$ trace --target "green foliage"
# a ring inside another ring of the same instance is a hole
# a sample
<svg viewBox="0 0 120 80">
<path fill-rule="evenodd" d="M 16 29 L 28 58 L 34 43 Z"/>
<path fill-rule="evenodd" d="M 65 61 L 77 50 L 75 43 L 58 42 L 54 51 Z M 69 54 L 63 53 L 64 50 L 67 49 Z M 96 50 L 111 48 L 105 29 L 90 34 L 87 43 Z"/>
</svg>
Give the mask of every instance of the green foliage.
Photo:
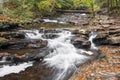
<svg viewBox="0 0 120 80">
<path fill-rule="evenodd" d="M 26 21 L 29 20 L 30 21 L 31 20 L 33 16 L 33 12 L 31 10 L 33 6 L 30 4 L 33 4 L 28 2 L 31 0 L 27 1 L 29 0 L 14 0 L 12 1 L 6 1 L 6 5 L 8 5 L 10 6 L 8 6 L 4 8 L 5 14 L 6 15 L 10 17 L 16 18 L 20 18 L 18 19 Z M 10 5 L 10 4 L 11 4 L 12 5 Z"/>
<path fill-rule="evenodd" d="M 50 10 L 52 5 L 51 0 L 43 0 L 41 1 L 37 4 L 39 9 L 40 9 L 41 14 L 44 15 L 50 14 Z"/>
<path fill-rule="evenodd" d="M 87 8 L 88 10 L 94 14 L 94 12 L 101 8 L 106 7 L 110 10 L 114 12 L 117 12 L 119 7 L 120 7 L 120 5 L 118 4 L 120 1 L 120 0 L 4 0 L 5 4 L 4 5 L 4 13 L 9 16 L 11 17 L 15 17 L 20 19 L 23 20 L 30 20 L 30 19 L 35 17 L 33 16 L 42 16 L 54 14 L 56 8 L 57 9 L 77 9 L 83 7 Z"/>
<path fill-rule="evenodd" d="M 56 3 L 56 8 L 69 9 L 75 8 L 74 7 L 74 0 L 57 0 Z"/>
</svg>

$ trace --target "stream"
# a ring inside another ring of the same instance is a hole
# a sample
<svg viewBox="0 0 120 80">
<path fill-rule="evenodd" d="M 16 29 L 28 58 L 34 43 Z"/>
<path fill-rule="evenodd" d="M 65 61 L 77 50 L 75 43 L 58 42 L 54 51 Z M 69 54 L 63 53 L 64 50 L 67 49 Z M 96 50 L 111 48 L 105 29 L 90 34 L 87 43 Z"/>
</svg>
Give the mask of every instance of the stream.
<svg viewBox="0 0 120 80">
<path fill-rule="evenodd" d="M 91 32 L 88 40 L 89 40 L 91 44 L 91 49 L 89 50 L 75 48 L 71 41 L 74 35 L 75 34 L 72 34 L 71 30 L 67 29 L 57 29 L 53 32 L 49 32 L 45 34 L 44 31 L 40 32 L 39 30 L 34 29 L 30 30 L 19 30 L 19 32 L 23 32 L 26 38 L 26 39 L 31 40 L 37 39 L 38 40 L 44 40 L 48 42 L 47 47 L 49 50 L 49 54 L 44 53 L 40 53 L 38 52 L 37 56 L 38 58 L 42 55 L 40 54 L 44 55 L 41 66 L 42 65 L 44 65 L 52 70 L 52 74 L 51 72 L 50 76 L 44 78 L 46 79 L 43 80 L 68 80 L 76 71 L 80 66 L 82 64 L 83 64 L 89 60 L 93 54 L 96 54 L 90 50 L 96 50 L 97 51 L 98 49 L 93 42 L 93 39 L 98 35 L 94 32 Z M 17 64 L 9 65 L 0 65 L 0 77 L 4 77 L 6 75 L 13 73 L 18 73 L 25 70 L 27 68 L 33 66 L 33 65 L 35 61 L 27 61 L 29 62 L 25 62 L 15 65 Z M 47 38 L 43 36 L 47 34 L 47 35 L 49 34 L 56 35 L 52 37 L 54 38 Z M 6 57 L 2 57 L 0 63 L 8 61 Z M 11 58 L 10 58 L 11 60 L 13 59 Z"/>
</svg>

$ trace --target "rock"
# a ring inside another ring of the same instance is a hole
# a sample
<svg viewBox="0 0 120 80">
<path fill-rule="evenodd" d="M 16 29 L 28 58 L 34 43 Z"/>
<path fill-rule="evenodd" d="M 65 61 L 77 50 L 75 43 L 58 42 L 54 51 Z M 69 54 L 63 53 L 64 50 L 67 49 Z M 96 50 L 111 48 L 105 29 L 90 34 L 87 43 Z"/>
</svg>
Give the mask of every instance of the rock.
<svg viewBox="0 0 120 80">
<path fill-rule="evenodd" d="M 91 44 L 90 41 L 87 40 L 83 38 L 75 38 L 72 40 L 72 44 L 77 48 L 84 48 L 82 49 L 86 48 L 84 49 L 89 49 Z"/>
<path fill-rule="evenodd" d="M 85 35 L 88 36 L 90 32 L 90 31 L 84 29 L 78 30 L 80 29 L 76 29 L 72 31 L 72 34 L 77 35 L 77 34 L 81 35 Z"/>
<path fill-rule="evenodd" d="M 115 45 L 120 45 L 120 36 L 118 37 L 112 37 L 108 38 L 110 44 Z"/>
<path fill-rule="evenodd" d="M 72 34 L 76 34 L 74 35 L 79 34 L 80 34 L 79 30 L 77 29 L 75 30 L 74 31 L 73 29 Z"/>
<path fill-rule="evenodd" d="M 118 36 L 120 35 L 120 29 L 114 29 L 116 30 L 111 30 L 109 31 L 109 35 L 113 35 Z"/>
<path fill-rule="evenodd" d="M 84 20 L 71 20 L 67 22 L 74 25 L 79 25 L 84 26 L 89 25 L 89 22 Z"/>
<path fill-rule="evenodd" d="M 6 52 L 3 53 L 0 53 L 0 57 L 4 55 L 6 55 L 6 56 L 10 54 Z"/>
<path fill-rule="evenodd" d="M 98 34 L 97 32 L 97 37 L 93 39 L 93 42 L 98 46 L 102 45 L 106 45 L 110 43 L 109 42 L 107 39 L 108 35 L 106 32 L 99 32 Z"/>
<path fill-rule="evenodd" d="M 5 43 L 7 44 L 4 44 L 0 47 L 3 49 L 18 49 L 31 48 L 41 48 L 46 47 L 48 42 L 43 40 L 32 40 L 23 39 L 19 40 L 10 40 Z"/>
<path fill-rule="evenodd" d="M 52 29 L 45 29 L 44 31 L 45 35 L 47 33 L 51 33 L 52 34 L 53 33 L 57 33 L 62 32 L 60 30 Z"/>
<path fill-rule="evenodd" d="M 58 35 L 56 34 L 46 34 L 42 36 L 43 38 L 48 39 L 53 39 L 58 37 Z"/>
<path fill-rule="evenodd" d="M 39 61 L 40 59 L 44 59 L 45 56 L 49 54 L 50 50 L 48 47 L 45 47 L 41 49 L 36 52 L 32 53 L 33 54 L 29 54 L 26 56 L 26 60 L 29 61 L 34 61 L 32 60 Z"/>
<path fill-rule="evenodd" d="M 8 40 L 2 37 L 0 37 L 0 49 L 1 47 L 1 46 L 6 44 L 8 41 Z"/>
<path fill-rule="evenodd" d="M 1 31 L 0 36 L 5 38 L 8 39 L 14 39 L 12 38 L 20 39 L 24 39 L 25 37 L 24 33 L 18 32 L 2 32 Z"/>
<path fill-rule="evenodd" d="M 7 31 L 11 29 L 13 29 L 19 27 L 18 23 L 10 23 L 6 22 L 4 23 L 0 23 L 0 31 L 6 31 L 7 29 Z"/>
<path fill-rule="evenodd" d="M 7 54 L 2 54 L 4 55 L 0 56 L 0 60 L 3 62 L 0 62 L 0 65 L 11 64 L 17 64 L 23 62 L 25 62 L 25 59 L 20 57 L 8 54 L 6 55 Z"/>
<path fill-rule="evenodd" d="M 13 38 L 24 39 L 25 39 L 25 35 L 22 33 L 11 33 L 11 37 Z"/>
<path fill-rule="evenodd" d="M 29 43 L 27 46 L 27 48 L 42 48 L 47 46 L 48 42 L 46 41 L 41 40 L 37 41 L 33 43 Z"/>
</svg>

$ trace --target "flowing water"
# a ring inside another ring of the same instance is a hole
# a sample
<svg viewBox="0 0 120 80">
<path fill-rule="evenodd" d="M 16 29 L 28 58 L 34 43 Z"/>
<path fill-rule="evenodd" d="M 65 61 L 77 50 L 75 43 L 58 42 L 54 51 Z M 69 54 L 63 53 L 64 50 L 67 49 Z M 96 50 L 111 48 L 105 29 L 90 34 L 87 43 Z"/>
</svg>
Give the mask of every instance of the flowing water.
<svg viewBox="0 0 120 80">
<path fill-rule="evenodd" d="M 1 60 L 0 59 L 0 63 L 5 62 L 6 62 L 6 60 L 7 56 L 3 56 Z"/>
<path fill-rule="evenodd" d="M 98 34 L 92 31 L 90 34 L 89 40 L 91 43 L 91 49 L 92 49 L 98 50 L 98 46 L 97 48 L 96 46 L 93 42 L 93 39 L 96 38 L 97 35 Z"/>
<path fill-rule="evenodd" d="M 7 65 L 3 65 L 1 69 L 0 67 L 0 77 L 2 77 L 8 74 L 14 73 L 18 73 L 25 70 L 26 68 L 32 66 L 34 64 L 31 62 L 27 62 L 29 63 L 24 63 L 17 65 L 11 65 L 13 66 Z"/>
<path fill-rule="evenodd" d="M 40 39 L 47 40 L 48 42 L 47 48 L 48 47 L 53 51 L 49 51 L 49 54 L 46 56 L 45 57 L 43 61 L 46 66 L 51 68 L 52 70 L 53 68 L 53 71 L 51 75 L 51 78 L 48 80 L 66 80 L 77 70 L 78 66 L 84 63 L 89 59 L 90 59 L 90 57 L 83 54 L 85 53 L 89 55 L 95 54 L 94 53 L 90 51 L 86 51 L 82 49 L 79 49 L 75 48 L 73 44 L 71 44 L 71 40 L 73 35 L 72 35 L 70 31 L 61 29 L 62 30 L 58 33 L 53 33 L 59 36 L 57 38 L 49 39 L 43 38 L 42 35 L 46 34 L 44 33 L 39 33 L 39 30 L 23 30 L 21 31 L 25 33 L 26 38 L 31 39 Z M 90 35 L 89 40 L 91 43 L 91 49 L 97 49 L 97 48 L 93 42 L 92 40 L 97 36 L 92 32 Z M 23 64 L 25 63 L 21 64 L 22 65 L 26 68 L 26 67 L 32 66 L 29 62 L 27 65 L 27 66 L 26 65 L 25 67 L 26 63 L 25 65 Z M 0 76 L 3 76 L 7 74 L 0 73 Z M 16 65 L 18 66 L 15 67 L 20 67 L 20 65 Z M 18 70 L 19 73 L 19 71 L 24 69 L 24 67 L 23 68 L 23 69 Z M 9 67 L 7 66 L 5 67 L 4 68 L 5 68 Z M 10 67 L 12 68 L 12 67 L 14 68 L 15 66 Z M 1 69 L 3 70 L 5 69 Z M 31 65 L 28 65 L 29 64 Z"/>
</svg>

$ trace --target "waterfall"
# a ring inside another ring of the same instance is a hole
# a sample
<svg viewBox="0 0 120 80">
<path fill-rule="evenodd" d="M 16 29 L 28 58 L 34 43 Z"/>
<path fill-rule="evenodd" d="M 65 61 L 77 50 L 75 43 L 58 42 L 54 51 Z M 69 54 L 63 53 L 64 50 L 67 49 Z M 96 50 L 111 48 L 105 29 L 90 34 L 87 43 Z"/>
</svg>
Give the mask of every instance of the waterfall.
<svg viewBox="0 0 120 80">
<path fill-rule="evenodd" d="M 0 59 L 0 63 L 5 62 L 6 62 L 6 60 L 7 56 L 3 56 L 1 60 Z"/>
<path fill-rule="evenodd" d="M 89 40 L 91 43 L 91 49 L 98 50 L 98 49 L 94 43 L 93 44 L 93 39 L 96 38 L 97 35 L 98 34 L 92 31 L 90 34 Z"/>
</svg>

